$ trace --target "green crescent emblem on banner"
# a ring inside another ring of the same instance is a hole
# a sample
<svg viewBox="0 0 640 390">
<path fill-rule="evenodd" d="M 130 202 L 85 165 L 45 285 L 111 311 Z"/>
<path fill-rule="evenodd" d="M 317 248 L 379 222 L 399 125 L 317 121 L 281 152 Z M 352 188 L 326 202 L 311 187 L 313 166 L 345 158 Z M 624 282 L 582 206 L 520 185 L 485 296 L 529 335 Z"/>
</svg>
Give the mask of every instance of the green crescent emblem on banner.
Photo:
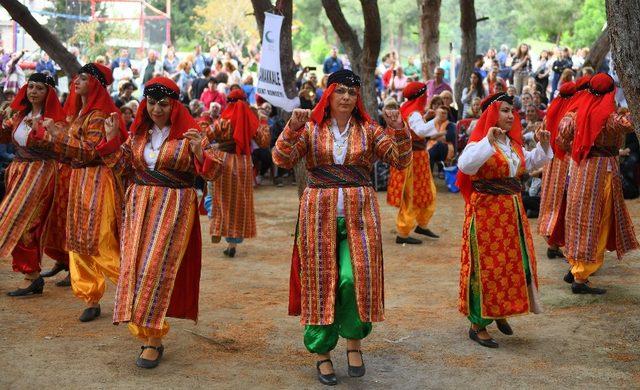
<svg viewBox="0 0 640 390">
<path fill-rule="evenodd" d="M 267 31 L 265 34 L 265 38 L 267 42 L 272 43 L 274 42 L 272 38 L 271 39 L 270 34 L 273 32 L 271 31 Z"/>
</svg>

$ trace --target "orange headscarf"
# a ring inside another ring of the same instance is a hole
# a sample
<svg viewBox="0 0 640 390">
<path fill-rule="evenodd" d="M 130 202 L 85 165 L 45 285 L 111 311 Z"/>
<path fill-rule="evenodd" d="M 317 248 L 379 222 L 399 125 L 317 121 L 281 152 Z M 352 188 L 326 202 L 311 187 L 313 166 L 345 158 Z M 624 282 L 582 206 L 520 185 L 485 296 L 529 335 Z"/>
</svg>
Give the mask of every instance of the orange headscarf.
<svg viewBox="0 0 640 390">
<path fill-rule="evenodd" d="M 572 157 L 576 162 L 580 162 L 587 157 L 592 146 L 605 125 L 607 120 L 612 113 L 616 111 L 615 93 L 616 89 L 614 81 L 607 73 L 599 73 L 592 77 L 589 83 L 589 89 L 578 98 L 576 102 L 577 108 L 577 120 L 572 152 Z"/>
<path fill-rule="evenodd" d="M 171 98 L 170 132 L 168 138 L 169 140 L 182 138 L 183 134 L 190 129 L 194 129 L 198 130 L 200 127 L 187 108 L 179 102 L 179 86 L 172 80 L 165 77 L 157 77 L 151 79 L 145 84 L 144 97 L 139 106 L 130 130 L 132 134 L 137 134 L 146 131 L 150 128 L 152 121 L 148 113 L 147 106 L 147 97 L 157 98 L 159 100 L 165 97 Z"/>
<path fill-rule="evenodd" d="M 403 90 L 402 94 L 407 100 L 400 108 L 402 119 L 407 120 L 412 113 L 417 111 L 422 115 L 425 113 L 427 100 L 426 92 L 427 88 L 426 84 L 421 82 L 409 82 Z"/>
<path fill-rule="evenodd" d="M 78 74 L 89 74 L 89 93 L 87 97 L 86 103 L 83 107 L 82 101 L 80 96 L 76 94 L 74 85 L 75 79 L 71 82 L 70 92 L 64 107 L 66 115 L 74 118 L 79 115 L 88 113 L 95 110 L 101 111 L 107 115 L 113 113 L 117 113 L 120 123 L 121 136 L 123 141 L 128 137 L 126 126 L 119 110 L 113 101 L 107 89 L 108 86 L 113 83 L 113 79 L 111 69 L 103 65 L 96 63 L 90 63 L 85 65 L 79 70 Z"/>
<path fill-rule="evenodd" d="M 37 82 L 44 83 L 47 88 L 47 94 L 45 98 L 44 109 L 42 118 L 48 118 L 52 119 L 56 122 L 60 122 L 65 120 L 65 113 L 57 97 L 56 91 L 54 87 L 55 83 L 52 78 L 41 73 L 35 73 L 30 76 L 27 84 L 21 87 L 10 106 L 13 111 L 18 111 L 24 114 L 31 109 L 31 105 L 28 101 L 27 95 L 28 83 L 33 82 Z"/>
<path fill-rule="evenodd" d="M 500 114 L 500 108 L 503 101 L 511 103 L 513 99 L 504 93 L 498 93 L 489 96 L 483 100 L 482 104 L 483 112 L 476 125 L 468 141 L 468 144 L 480 141 L 485 138 L 490 128 L 496 126 L 498 122 Z M 512 143 L 516 144 L 515 148 L 520 158 L 522 165 L 525 160 L 522 150 L 523 141 L 522 140 L 522 128 L 520 118 L 514 109 L 514 120 L 511 128 L 507 134 Z M 459 170 L 457 174 L 457 179 L 456 184 L 460 190 L 467 204 L 470 200 L 473 189 L 470 176 Z"/>
<path fill-rule="evenodd" d="M 330 75 L 327 82 L 328 86 L 324 92 L 321 99 L 313 110 L 311 116 L 311 120 L 318 125 L 322 124 L 329 114 L 330 102 L 330 98 L 336 87 L 340 84 L 350 87 L 360 87 L 360 77 L 351 71 L 344 69 L 335 72 Z M 372 121 L 370 117 L 366 112 L 361 94 L 359 91 L 354 112 L 356 115 L 353 117 L 360 122 L 365 123 Z"/>
<path fill-rule="evenodd" d="M 257 131 L 259 124 L 259 120 L 246 101 L 247 95 L 240 89 L 235 89 L 228 94 L 227 99 L 228 103 L 220 117 L 230 121 L 234 131 L 233 138 L 236 144 L 236 154 L 251 155 L 251 142 Z"/>
<path fill-rule="evenodd" d="M 564 157 L 564 151 L 556 147 L 556 138 L 558 134 L 558 127 L 559 123 L 567 112 L 571 104 L 571 99 L 574 95 L 576 91 L 576 84 L 573 82 L 567 82 L 562 84 L 559 90 L 559 95 L 551 103 L 549 107 L 545 118 L 546 124 L 546 130 L 550 132 L 550 143 L 555 155 L 561 159 Z"/>
</svg>

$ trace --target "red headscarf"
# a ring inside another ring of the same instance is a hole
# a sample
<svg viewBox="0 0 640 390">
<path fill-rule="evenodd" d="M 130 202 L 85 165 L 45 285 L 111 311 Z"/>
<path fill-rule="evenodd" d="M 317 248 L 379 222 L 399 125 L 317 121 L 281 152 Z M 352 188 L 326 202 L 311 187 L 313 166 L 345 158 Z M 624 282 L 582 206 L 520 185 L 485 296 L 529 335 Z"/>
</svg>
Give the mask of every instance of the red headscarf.
<svg viewBox="0 0 640 390">
<path fill-rule="evenodd" d="M 251 141 L 255 135 L 259 124 L 259 120 L 246 101 L 247 95 L 240 89 L 235 89 L 228 94 L 227 99 L 228 103 L 220 117 L 230 121 L 234 131 L 233 138 L 236 144 L 236 154 L 251 155 Z"/>
<path fill-rule="evenodd" d="M 426 90 L 427 88 L 425 83 L 419 82 L 409 82 L 403 90 L 402 95 L 408 99 L 400 108 L 402 119 L 407 120 L 412 113 L 417 111 L 422 115 L 425 113 L 427 100 Z"/>
<path fill-rule="evenodd" d="M 581 94 L 576 103 L 577 107 L 577 118 L 576 129 L 573 143 L 572 154 L 573 161 L 580 162 L 586 158 L 596 139 L 604 127 L 609 116 L 616 111 L 615 93 L 616 89 L 614 81 L 607 73 L 599 73 L 591 78 L 588 91 Z"/>
<path fill-rule="evenodd" d="M 173 80 L 165 77 L 156 77 L 151 79 L 145 84 L 144 95 L 145 98 L 140 102 L 134 121 L 130 127 L 131 134 L 138 134 L 148 130 L 153 123 L 149 115 L 147 108 L 147 97 L 157 98 L 159 100 L 165 97 L 171 98 L 170 132 L 167 139 L 177 139 L 181 138 L 185 132 L 191 129 L 197 130 L 200 128 L 197 122 L 192 116 L 187 108 L 179 102 L 179 88 Z"/>
<path fill-rule="evenodd" d="M 107 115 L 113 113 L 117 113 L 120 123 L 120 128 L 122 140 L 125 140 L 128 136 L 126 126 L 118 108 L 109 94 L 107 87 L 113 83 L 113 79 L 111 69 L 103 65 L 96 63 L 90 63 L 85 65 L 79 70 L 78 74 L 86 73 L 90 76 L 88 80 L 89 84 L 86 104 L 83 107 L 81 97 L 75 93 L 75 77 L 71 83 L 70 92 L 64 107 L 67 116 L 74 117 L 96 110 L 101 111 Z"/>
<path fill-rule="evenodd" d="M 485 138 L 490 128 L 497 126 L 500 114 L 500 109 L 503 101 L 508 101 L 508 96 L 504 93 L 499 93 L 491 95 L 484 99 L 481 105 L 484 109 L 482 114 L 469 138 L 468 143 L 478 142 Z M 521 162 L 524 163 L 524 156 L 522 150 L 523 141 L 522 140 L 522 128 L 520 118 L 515 109 L 513 112 L 514 120 L 511 128 L 508 133 L 508 136 L 515 145 L 516 152 L 518 153 Z M 460 190 L 466 202 L 469 202 L 473 190 L 470 176 L 459 170 L 457 174 L 457 179 L 456 184 Z"/>
<path fill-rule="evenodd" d="M 62 107 L 57 97 L 56 89 L 48 83 L 40 80 L 41 79 L 35 75 L 39 75 L 35 73 L 30 77 L 29 82 L 43 82 L 47 88 L 47 93 L 44 104 L 44 111 L 41 118 L 48 118 L 52 119 L 56 122 L 64 121 L 66 116 Z M 30 106 L 27 96 L 28 83 L 21 87 L 10 106 L 13 111 L 18 111 L 25 115 Z"/>
<path fill-rule="evenodd" d="M 333 93 L 334 89 L 340 84 L 334 83 L 327 87 L 322 96 L 320 100 L 316 106 L 313 110 L 311 115 L 311 119 L 314 123 L 318 124 L 322 124 L 324 121 L 330 106 L 330 98 Z M 371 122 L 371 118 L 370 117 L 365 110 L 363 101 L 360 93 L 358 93 L 357 101 L 355 108 L 361 119 L 356 118 L 364 123 Z"/>
<path fill-rule="evenodd" d="M 572 101 L 572 97 L 576 91 L 576 84 L 573 82 L 567 82 L 562 84 L 559 90 L 559 95 L 551 103 L 547 111 L 546 118 L 546 128 L 550 133 L 550 143 L 555 155 L 562 159 L 564 156 L 564 151 L 556 147 L 556 138 L 558 134 L 558 125 L 561 120 L 568 111 Z"/>
</svg>

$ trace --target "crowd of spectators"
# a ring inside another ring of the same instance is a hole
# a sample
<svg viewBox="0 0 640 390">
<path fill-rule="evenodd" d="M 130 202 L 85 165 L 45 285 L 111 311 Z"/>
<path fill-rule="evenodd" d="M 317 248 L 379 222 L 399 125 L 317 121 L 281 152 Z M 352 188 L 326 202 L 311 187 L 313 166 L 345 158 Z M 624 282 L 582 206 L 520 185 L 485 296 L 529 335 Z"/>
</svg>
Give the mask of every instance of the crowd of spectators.
<svg viewBox="0 0 640 390">
<path fill-rule="evenodd" d="M 375 70 L 375 87 L 379 110 L 385 107 L 399 107 L 403 102 L 402 89 L 411 81 L 421 80 L 427 83 L 428 107 L 424 118 L 433 122 L 440 134 L 429 141 L 428 148 L 435 175 L 443 179 L 445 167 L 455 165 L 455 158 L 465 144 L 465 139 L 481 114 L 480 103 L 485 97 L 496 92 L 505 92 L 512 95 L 523 125 L 524 139 L 532 141 L 535 130 L 542 124 L 548 104 L 556 96 L 560 85 L 582 75 L 603 71 L 612 73 L 608 58 L 599 70 L 584 63 L 589 51 L 585 47 L 574 51 L 559 47 L 534 54 L 529 46 L 524 43 L 513 48 L 503 45 L 497 50 L 492 48 L 476 56 L 473 73 L 464 83 L 457 103 L 453 91 L 454 70 L 459 69 L 459 58 L 454 65 L 447 56 L 438 64 L 430 63 L 427 67 L 433 76 L 425 80 L 422 66 L 413 55 L 402 60 L 396 52 L 387 53 L 381 57 Z M 171 45 L 160 52 L 149 50 L 137 59 L 132 58 L 127 47 L 89 60 L 109 65 L 113 71 L 112 98 L 121 111 L 128 126 L 133 122 L 145 83 L 153 77 L 161 75 L 172 78 L 180 87 L 180 99 L 203 124 L 212 124 L 226 107 L 226 95 L 235 88 L 243 89 L 252 107 L 268 111 L 273 144 L 284 127 L 286 115 L 280 110 L 272 106 L 257 94 L 255 82 L 260 56 L 259 50 L 249 51 L 244 56 L 231 49 L 214 45 L 205 53 L 199 45 L 190 53 L 177 53 Z M 25 73 L 32 71 L 45 72 L 57 77 L 60 69 L 44 51 L 37 53 L 20 52 L 6 53 L 0 48 L 0 82 L 3 102 L 11 101 L 20 86 L 25 83 Z M 351 66 L 348 57 L 340 54 L 338 48 L 333 47 L 320 67 L 303 66 L 299 55 L 294 56 L 297 89 L 301 107 L 312 109 L 322 96 L 330 73 Z M 625 179 L 625 195 L 632 197 L 638 196 L 640 153 L 636 137 L 628 136 L 626 145 L 621 149 L 621 165 Z M 255 147 L 254 158 L 257 186 L 268 176 L 276 185 L 282 185 L 287 177 L 293 177 L 292 172 L 279 170 L 272 164 L 269 151 Z M 540 172 L 534 172 L 528 184 L 528 194 L 535 199 L 539 191 Z M 0 144 L 0 161 L 9 161 L 12 157 L 10 147 Z M 81 58 L 78 48 L 70 48 L 81 64 L 90 59 Z M 624 96 L 620 93 L 620 103 L 625 106 Z"/>
</svg>

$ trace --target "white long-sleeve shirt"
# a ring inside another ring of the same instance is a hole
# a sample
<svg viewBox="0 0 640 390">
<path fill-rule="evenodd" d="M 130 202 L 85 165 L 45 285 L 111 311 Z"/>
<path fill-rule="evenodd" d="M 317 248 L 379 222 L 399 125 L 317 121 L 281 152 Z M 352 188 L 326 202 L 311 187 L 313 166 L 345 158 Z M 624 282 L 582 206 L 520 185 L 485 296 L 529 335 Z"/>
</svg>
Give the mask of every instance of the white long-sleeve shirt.
<svg viewBox="0 0 640 390">
<path fill-rule="evenodd" d="M 334 163 L 340 165 L 344 164 L 346 157 L 348 145 L 348 139 L 350 132 L 350 120 L 348 121 L 344 131 L 341 133 L 335 119 L 332 119 L 330 129 L 334 138 L 333 149 L 333 153 Z M 344 217 L 344 198 L 343 191 L 340 187 L 338 190 L 337 211 L 337 217 Z"/>
<path fill-rule="evenodd" d="M 418 111 L 414 111 L 416 112 L 411 113 L 408 119 L 408 123 L 411 130 L 417 135 L 422 138 L 429 138 L 438 135 L 438 131 L 435 126 L 435 119 L 425 122 L 423 118 Z"/>
<path fill-rule="evenodd" d="M 154 125 L 151 131 L 151 136 L 148 143 L 145 145 L 144 154 L 144 159 L 146 164 L 149 169 L 155 170 L 156 163 L 158 158 L 160 149 L 164 141 L 168 138 L 170 130 L 170 126 L 166 126 L 161 129 Z"/>
<path fill-rule="evenodd" d="M 27 119 L 31 118 L 35 121 L 39 116 L 39 115 L 34 116 L 30 113 L 24 117 L 14 132 L 13 137 L 16 142 L 19 146 L 25 147 L 27 143 L 28 136 L 32 128 L 25 123 Z"/>
<path fill-rule="evenodd" d="M 458 160 L 458 168 L 464 173 L 468 175 L 474 175 L 493 155 L 496 151 L 489 141 L 487 137 L 481 140 L 481 141 L 467 145 Z M 546 153 L 540 143 L 537 143 L 536 147 L 530 151 L 524 150 L 525 166 L 529 172 L 540 168 L 553 158 L 553 152 L 551 147 L 548 147 Z M 509 164 L 510 172 L 510 177 L 516 176 L 520 163 L 520 158 L 518 154 L 512 150 L 509 137 L 505 143 L 499 142 L 495 143 L 500 149 L 506 157 Z"/>
</svg>

